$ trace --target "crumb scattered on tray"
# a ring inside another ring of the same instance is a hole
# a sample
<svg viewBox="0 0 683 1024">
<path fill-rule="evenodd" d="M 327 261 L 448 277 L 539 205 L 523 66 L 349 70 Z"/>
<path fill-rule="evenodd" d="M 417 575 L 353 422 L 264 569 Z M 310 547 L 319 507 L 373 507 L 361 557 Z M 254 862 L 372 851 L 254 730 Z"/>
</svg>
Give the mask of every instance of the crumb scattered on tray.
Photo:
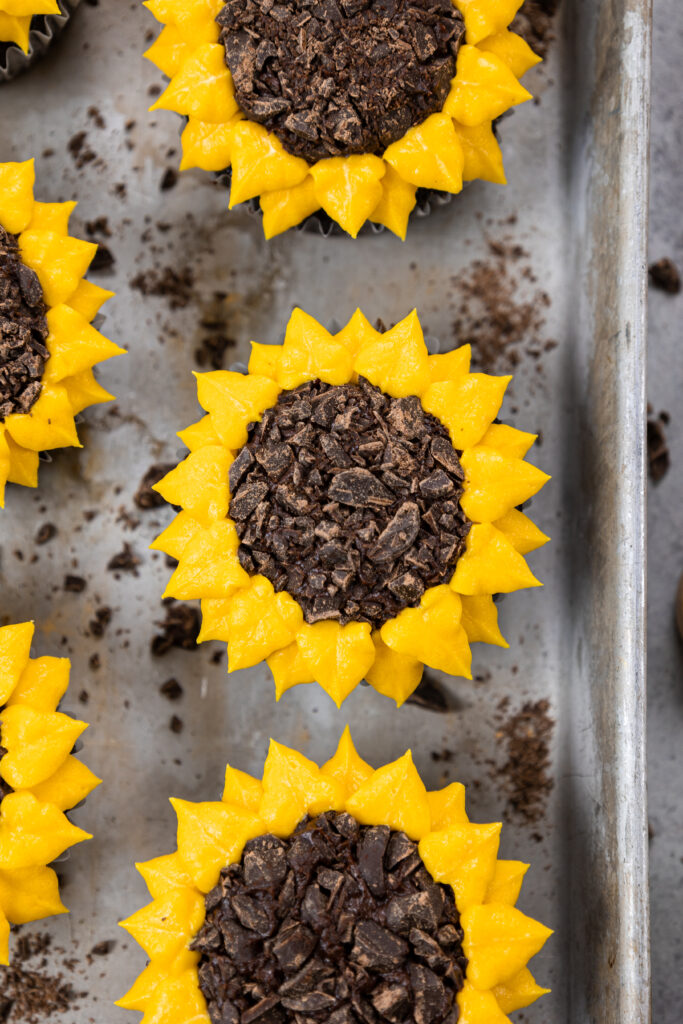
<svg viewBox="0 0 683 1024">
<path fill-rule="evenodd" d="M 542 356 L 558 344 L 545 335 L 545 321 L 550 299 L 546 291 L 539 287 L 529 260 L 529 253 L 519 245 L 508 241 L 489 241 L 489 258 L 475 261 L 451 279 L 457 313 L 452 325 L 453 339 L 457 345 L 472 344 L 472 367 L 489 372 L 512 372 L 523 356 L 537 360 L 539 367 Z"/>
<path fill-rule="evenodd" d="M 71 593 L 81 593 L 87 588 L 87 580 L 81 576 L 68 574 L 64 577 L 64 590 Z"/>
<path fill-rule="evenodd" d="M 170 730 L 175 734 L 179 734 L 183 731 L 184 725 L 183 720 L 176 715 L 173 715 L 170 720 L 169 725 Z"/>
<path fill-rule="evenodd" d="M 130 286 L 146 296 L 162 297 L 168 300 L 169 305 L 172 310 L 186 307 L 193 300 L 194 275 L 191 267 L 179 268 L 166 267 L 160 270 L 154 269 L 139 272 L 130 282 Z"/>
<path fill-rule="evenodd" d="M 96 609 L 94 618 L 89 623 L 90 634 L 98 638 L 103 636 L 105 631 L 111 620 L 112 616 L 111 608 L 107 606 L 102 606 Z"/>
<path fill-rule="evenodd" d="M 41 1024 L 46 1021 L 54 1021 L 57 1014 L 61 1015 L 67 1011 L 77 1009 L 76 1001 L 85 994 L 75 992 L 72 985 L 61 972 L 51 976 L 45 972 L 44 957 L 50 945 L 50 936 L 38 934 L 19 935 L 14 945 L 12 966 L 1 968 L 0 1007 L 0 1024 Z"/>
<path fill-rule="evenodd" d="M 178 172 L 172 168 L 167 168 L 163 175 L 159 186 L 161 191 L 167 191 L 173 188 L 177 184 L 178 178 Z"/>
<path fill-rule="evenodd" d="M 672 295 L 680 293 L 681 289 L 681 277 L 677 266 L 670 258 L 663 258 L 649 266 L 649 275 L 650 281 L 654 287 L 667 293 Z"/>
<path fill-rule="evenodd" d="M 668 472 L 671 462 L 670 451 L 666 440 L 665 427 L 669 426 L 670 418 L 668 412 L 662 410 L 656 418 L 652 414 L 652 407 L 648 405 L 647 436 L 648 462 L 649 475 L 654 483 L 658 483 Z"/>
<path fill-rule="evenodd" d="M 145 510 L 160 507 L 165 504 L 164 499 L 152 487 L 175 467 L 176 463 L 158 463 L 150 466 L 144 474 L 133 500 L 138 508 Z"/>
<path fill-rule="evenodd" d="M 550 747 L 555 723 L 549 714 L 550 704 L 546 699 L 526 703 L 516 712 L 510 712 L 509 698 L 505 697 L 498 706 L 498 712 L 503 720 L 497 731 L 497 738 L 505 742 L 507 759 L 503 766 L 495 768 L 495 775 L 502 780 L 508 799 L 508 808 L 514 815 L 521 816 L 527 823 L 535 823 L 542 819 L 545 813 L 547 799 L 554 785 L 551 773 Z"/>
<path fill-rule="evenodd" d="M 164 621 L 156 623 L 163 631 L 153 637 L 151 643 L 151 650 L 154 655 L 160 656 L 166 653 L 173 647 L 178 647 L 185 650 L 192 650 L 196 648 L 200 627 L 199 611 L 194 606 L 175 602 L 171 598 L 163 602 L 166 607 L 166 617 Z"/>
<path fill-rule="evenodd" d="M 49 522 L 42 525 L 37 532 L 35 539 L 35 545 L 41 545 L 47 543 L 55 537 L 57 533 L 57 527 L 52 523 Z"/>
</svg>

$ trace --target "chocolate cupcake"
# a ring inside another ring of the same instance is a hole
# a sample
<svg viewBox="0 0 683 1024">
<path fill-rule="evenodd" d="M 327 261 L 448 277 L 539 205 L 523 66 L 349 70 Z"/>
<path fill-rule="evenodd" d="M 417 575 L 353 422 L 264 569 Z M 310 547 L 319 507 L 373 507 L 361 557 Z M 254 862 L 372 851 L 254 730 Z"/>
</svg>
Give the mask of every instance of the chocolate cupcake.
<svg viewBox="0 0 683 1024">
<path fill-rule="evenodd" d="M 180 561 L 164 594 L 181 600 L 202 599 L 202 639 L 227 640 L 229 672 L 268 660 L 278 696 L 294 685 L 317 681 L 339 706 L 362 679 L 400 704 L 418 687 L 424 665 L 471 679 L 471 641 L 508 647 L 499 629 L 493 595 L 540 585 L 522 557 L 548 540 L 518 508 L 550 478 L 523 458 L 536 436 L 495 422 L 510 378 L 469 372 L 470 346 L 443 355 L 429 355 L 415 311 L 386 333 L 374 329 L 359 310 L 335 336 L 298 308 L 289 321 L 283 346 L 253 343 L 248 375 L 221 370 L 197 375 L 198 398 L 208 415 L 179 434 L 191 454 L 154 487 L 168 502 L 183 509 L 152 546 Z"/>
<path fill-rule="evenodd" d="M 147 952 L 150 964 L 118 1005 L 169 1024 L 262 1021 L 266 1024 L 366 1024 L 506 1024 L 508 1013 L 528 1005 L 548 991 L 538 986 L 526 965 L 553 933 L 515 908 L 528 864 L 498 859 L 501 824 L 471 824 L 465 811 L 465 789 L 457 782 L 435 792 L 427 792 L 409 753 L 375 771 L 357 755 L 347 728 L 333 758 L 320 768 L 297 752 L 272 741 L 261 781 L 228 766 L 222 801 L 198 803 L 171 800 L 178 818 L 177 852 L 137 865 L 154 900 L 121 924 Z"/>
<path fill-rule="evenodd" d="M 518 79 L 539 60 L 521 38 L 507 29 L 522 0 L 320 0 L 285 0 L 277 5 L 253 0 L 217 0 L 191 8 L 182 0 L 151 0 L 146 4 L 165 28 L 146 54 L 172 81 L 151 109 L 173 110 L 188 119 L 182 137 L 182 169 L 196 167 L 215 172 L 230 171 L 230 206 L 258 198 L 268 239 L 320 212 L 355 238 L 366 221 L 386 227 L 403 239 L 420 190 L 457 194 L 468 180 L 480 179 L 505 184 L 502 158 L 492 123 L 511 107 L 531 98 Z"/>
<path fill-rule="evenodd" d="M 6 481 L 36 487 L 40 451 L 71 446 L 80 447 L 74 417 L 87 407 L 113 398 L 95 380 L 92 367 L 97 363 L 124 351 L 96 330 L 91 323 L 101 306 L 113 293 L 83 279 L 98 247 L 94 244 L 68 236 L 68 219 L 77 203 L 44 203 L 34 200 L 34 161 L 0 164 L 0 508 L 3 504 Z"/>
<path fill-rule="evenodd" d="M 28 68 L 45 53 L 54 39 L 69 21 L 80 0 L 0 0 L 0 82 L 11 79 Z"/>
<path fill-rule="evenodd" d="M 28 622 L 0 628 L 0 964 L 9 964 L 9 927 L 68 912 L 60 900 L 57 874 L 48 865 L 69 847 L 92 837 L 69 821 L 65 813 L 83 800 L 100 782 L 72 752 L 75 742 L 88 725 L 56 710 L 68 686 L 70 664 L 68 659 L 51 657 L 29 658 L 34 625 Z"/>
</svg>

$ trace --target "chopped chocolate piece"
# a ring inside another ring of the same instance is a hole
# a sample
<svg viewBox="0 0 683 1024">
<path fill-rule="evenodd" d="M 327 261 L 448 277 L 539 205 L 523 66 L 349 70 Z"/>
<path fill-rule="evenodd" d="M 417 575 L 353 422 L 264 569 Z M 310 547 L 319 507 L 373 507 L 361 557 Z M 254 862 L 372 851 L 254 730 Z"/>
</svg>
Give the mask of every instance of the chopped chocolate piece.
<svg viewBox="0 0 683 1024">
<path fill-rule="evenodd" d="M 679 270 L 672 260 L 668 258 L 663 258 L 649 266 L 649 277 L 653 286 L 670 294 L 678 294 L 681 290 L 681 279 Z"/>
<path fill-rule="evenodd" d="M 164 603 L 167 608 L 165 621 L 156 623 L 162 628 L 162 632 L 154 636 L 151 643 L 152 653 L 157 656 L 165 654 L 173 647 L 178 647 L 185 650 L 192 650 L 196 648 L 200 627 L 199 611 L 191 605 L 177 603 L 171 599 L 167 599 Z"/>
<path fill-rule="evenodd" d="M 519 33 L 538 55 L 545 59 L 555 37 L 555 18 L 560 6 L 560 0 L 526 0 L 510 27 L 514 32 Z"/>
<path fill-rule="evenodd" d="M 170 730 L 175 734 L 179 734 L 183 731 L 184 725 L 183 720 L 176 715 L 173 715 L 170 720 L 169 725 Z"/>
<path fill-rule="evenodd" d="M 152 489 L 165 475 L 175 468 L 176 463 L 160 463 L 152 465 L 147 469 L 133 498 L 135 505 L 139 508 L 144 510 L 163 506 L 165 502 L 161 495 L 156 491 Z"/>
<path fill-rule="evenodd" d="M 325 157 L 362 153 L 379 153 L 431 114 L 442 109 L 456 71 L 456 57 L 465 33 L 463 17 L 449 0 L 287 0 L 227 0 L 216 18 L 239 105 L 249 118 L 263 124 L 278 137 L 287 151 L 312 163 Z"/>
<path fill-rule="evenodd" d="M 173 188 L 177 184 L 178 178 L 178 172 L 172 168 L 167 168 L 162 178 L 159 186 L 161 191 L 167 191 Z"/>
<path fill-rule="evenodd" d="M 448 581 L 463 550 L 470 525 L 459 503 L 464 473 L 445 427 L 436 418 L 424 412 L 418 398 L 393 399 L 361 377 L 357 384 L 334 386 L 315 380 L 281 393 L 275 406 L 248 430 L 248 440 L 229 469 L 230 509 L 240 540 L 238 559 L 248 574 L 263 573 L 278 591 L 286 590 L 301 604 L 306 621 L 365 621 L 377 628 L 404 608 L 417 605 L 427 588 Z"/>
<path fill-rule="evenodd" d="M 0 424 L 10 415 L 28 413 L 40 395 L 44 367 L 50 355 L 45 344 L 48 334 L 45 303 L 42 290 L 36 273 L 21 262 L 17 238 L 0 226 Z"/>
<path fill-rule="evenodd" d="M 328 812 L 313 820 L 305 819 L 287 840 L 267 834 L 246 843 L 241 862 L 222 869 L 218 885 L 205 897 L 206 918 L 191 947 L 200 953 L 199 982 L 212 1022 L 275 1024 L 418 1024 L 458 1024 L 457 993 L 462 989 L 467 965 L 462 946 L 463 934 L 451 887 L 437 885 L 423 866 L 415 841 L 384 826 L 362 826 L 347 813 Z M 401 917 L 400 935 L 391 920 L 400 905 L 409 908 Z"/>
<path fill-rule="evenodd" d="M 89 628 L 92 635 L 96 637 L 102 637 L 111 620 L 112 614 L 111 608 L 104 606 L 95 610 L 95 618 L 89 622 Z"/>
<path fill-rule="evenodd" d="M 122 550 L 111 558 L 106 566 L 109 571 L 125 571 L 137 573 L 137 567 L 140 563 L 140 558 L 134 554 L 130 544 L 125 542 Z"/>
<path fill-rule="evenodd" d="M 115 258 L 110 248 L 101 242 L 99 242 L 94 256 L 89 266 L 89 270 L 94 273 L 105 273 L 113 270 L 115 263 Z"/>
</svg>

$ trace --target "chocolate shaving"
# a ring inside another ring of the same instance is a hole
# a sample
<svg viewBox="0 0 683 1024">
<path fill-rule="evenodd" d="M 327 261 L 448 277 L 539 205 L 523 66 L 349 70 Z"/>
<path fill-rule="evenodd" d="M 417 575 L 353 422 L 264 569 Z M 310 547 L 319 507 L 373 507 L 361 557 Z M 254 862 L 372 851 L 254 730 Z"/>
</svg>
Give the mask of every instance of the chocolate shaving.
<svg viewBox="0 0 683 1024">
<path fill-rule="evenodd" d="M 443 107 L 456 71 L 456 57 L 465 31 L 463 17 L 449 0 L 228 0 L 217 17 L 228 66 L 232 74 L 238 104 L 247 117 L 268 127 L 280 140 L 287 151 L 312 163 L 325 157 L 361 153 L 380 153 L 412 127 Z"/>
<path fill-rule="evenodd" d="M 681 289 L 681 278 L 679 270 L 673 261 L 668 258 L 663 258 L 649 266 L 649 279 L 653 286 L 672 295 L 680 293 Z"/>
<path fill-rule="evenodd" d="M 456 1024 L 459 1014 L 456 995 L 462 989 L 467 965 L 462 946 L 463 933 L 451 888 L 435 883 L 421 861 L 416 843 L 385 826 L 365 827 L 346 813 L 327 812 L 314 820 L 305 819 L 290 837 L 283 840 L 269 834 L 247 842 L 241 862 L 223 869 L 218 885 L 206 896 L 206 918 L 191 947 L 200 953 L 199 980 L 213 1024 L 324 1024 L 412 1024 Z"/>
<path fill-rule="evenodd" d="M 529 823 L 535 823 L 542 819 L 545 813 L 546 800 L 554 785 L 551 773 L 550 745 L 555 723 L 549 715 L 550 705 L 548 699 L 525 703 L 518 712 L 511 714 L 499 730 L 498 737 L 506 741 L 508 759 L 499 771 L 508 793 L 508 801 L 510 809 Z M 505 698 L 498 707 L 501 713 L 507 711 L 509 699 Z"/>
<path fill-rule="evenodd" d="M 325 620 L 369 622 L 375 629 L 406 607 L 418 605 L 426 589 L 448 581 L 464 548 L 470 524 L 460 506 L 464 473 L 445 427 L 436 418 L 424 412 L 417 397 L 393 399 L 361 377 L 358 383 L 334 387 L 317 380 L 281 393 L 275 406 L 250 428 L 247 441 L 230 468 L 231 515 L 240 538 L 239 561 L 247 573 L 266 575 L 277 591 L 287 590 L 300 604 L 308 623 Z"/>
<path fill-rule="evenodd" d="M 167 608 L 165 621 L 156 623 L 161 627 L 162 632 L 154 636 L 151 642 L 151 653 L 157 656 L 164 655 L 174 647 L 186 650 L 194 650 L 197 645 L 197 639 L 200 629 L 199 611 L 192 605 L 177 603 L 170 598 L 163 602 Z"/>
<path fill-rule="evenodd" d="M 28 413 L 40 395 L 44 366 L 50 354 L 44 344 L 48 334 L 45 305 L 41 286 L 36 273 L 21 262 L 17 238 L 0 226 L 0 424 L 10 415 Z"/>
</svg>

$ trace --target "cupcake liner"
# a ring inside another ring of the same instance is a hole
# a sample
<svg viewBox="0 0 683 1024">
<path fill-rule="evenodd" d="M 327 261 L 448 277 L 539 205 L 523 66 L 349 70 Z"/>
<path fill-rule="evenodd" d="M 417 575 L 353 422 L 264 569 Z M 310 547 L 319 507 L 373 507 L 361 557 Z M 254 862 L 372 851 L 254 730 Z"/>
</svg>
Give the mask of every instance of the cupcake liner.
<svg viewBox="0 0 683 1024">
<path fill-rule="evenodd" d="M 58 0 L 62 13 L 58 15 L 35 15 L 29 37 L 30 46 L 27 55 L 15 44 L 0 41 L 0 83 L 7 81 L 26 71 L 39 59 L 44 55 L 55 38 L 69 21 L 81 0 Z"/>
</svg>

